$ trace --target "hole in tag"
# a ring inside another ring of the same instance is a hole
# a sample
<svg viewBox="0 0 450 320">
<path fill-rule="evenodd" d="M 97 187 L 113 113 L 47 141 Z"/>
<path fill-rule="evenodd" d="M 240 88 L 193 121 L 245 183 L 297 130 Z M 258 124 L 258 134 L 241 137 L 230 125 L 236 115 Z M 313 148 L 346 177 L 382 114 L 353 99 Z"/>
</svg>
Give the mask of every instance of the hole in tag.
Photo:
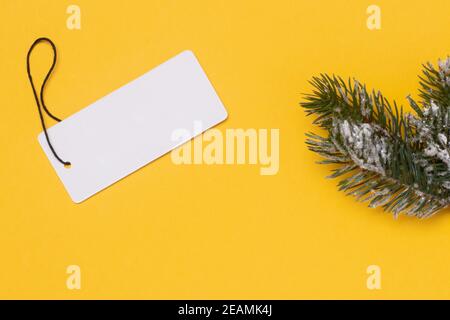
<svg viewBox="0 0 450 320">
<path fill-rule="evenodd" d="M 73 165 L 69 162 L 65 164 L 64 163 L 64 167 L 67 169 L 70 169 L 72 166 Z"/>
</svg>

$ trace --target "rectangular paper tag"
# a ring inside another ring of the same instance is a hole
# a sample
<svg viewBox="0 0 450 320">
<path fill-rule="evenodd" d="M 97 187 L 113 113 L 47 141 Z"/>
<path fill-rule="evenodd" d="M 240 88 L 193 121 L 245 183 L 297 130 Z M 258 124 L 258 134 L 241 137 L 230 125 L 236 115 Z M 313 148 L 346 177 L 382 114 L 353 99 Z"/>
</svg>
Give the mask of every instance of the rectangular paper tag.
<svg viewBox="0 0 450 320">
<path fill-rule="evenodd" d="M 54 158 L 42 132 L 38 137 L 39 142 L 60 179 L 74 202 L 79 203 L 189 140 L 208 129 L 226 119 L 227 113 L 224 107 L 193 53 L 189 51 L 185 51 L 71 116 L 48 129 L 48 133 L 52 143 L 59 156 L 72 164 L 71 168 L 66 168 Z M 173 141 L 171 133 L 180 128 L 190 129 L 195 121 L 200 121 L 203 131 L 193 132 L 191 136 L 185 136 L 183 141 Z"/>
</svg>

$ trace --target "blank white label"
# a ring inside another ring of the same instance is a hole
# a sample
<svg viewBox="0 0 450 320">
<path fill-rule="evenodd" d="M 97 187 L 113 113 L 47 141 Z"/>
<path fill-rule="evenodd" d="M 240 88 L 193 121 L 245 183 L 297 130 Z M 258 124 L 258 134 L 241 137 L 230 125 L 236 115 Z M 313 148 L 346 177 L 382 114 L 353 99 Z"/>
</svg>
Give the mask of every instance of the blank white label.
<svg viewBox="0 0 450 320">
<path fill-rule="evenodd" d="M 60 179 L 74 202 L 79 203 L 189 140 L 227 118 L 227 112 L 197 60 L 191 51 L 185 51 L 71 116 L 48 129 L 48 133 L 55 150 L 63 160 L 71 162 L 71 168 L 67 168 L 55 159 L 49 148 L 43 132 L 38 137 L 39 142 Z M 183 141 L 173 141 L 172 134 L 176 129 L 186 129 L 193 133 L 190 137 L 185 136 Z M 198 120 L 202 125 L 202 131 L 196 132 L 189 130 Z"/>
</svg>

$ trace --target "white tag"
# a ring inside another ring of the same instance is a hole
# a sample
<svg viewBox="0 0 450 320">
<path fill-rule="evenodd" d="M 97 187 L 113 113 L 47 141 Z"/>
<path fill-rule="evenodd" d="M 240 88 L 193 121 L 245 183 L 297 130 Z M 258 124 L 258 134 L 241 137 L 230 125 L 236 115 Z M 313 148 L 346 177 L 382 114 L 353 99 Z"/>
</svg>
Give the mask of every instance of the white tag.
<svg viewBox="0 0 450 320">
<path fill-rule="evenodd" d="M 67 168 L 55 159 L 49 148 L 43 132 L 38 137 L 39 142 L 60 179 L 74 202 L 78 203 L 86 199 L 215 125 L 226 119 L 227 113 L 224 107 L 193 53 L 189 51 L 184 51 L 173 58 L 48 129 L 48 133 L 55 149 L 59 156 L 72 164 L 71 168 Z M 202 123 L 202 131 L 193 133 L 190 137 L 185 136 L 183 141 L 173 141 L 172 136 L 175 129 L 190 129 L 197 120 Z"/>
</svg>

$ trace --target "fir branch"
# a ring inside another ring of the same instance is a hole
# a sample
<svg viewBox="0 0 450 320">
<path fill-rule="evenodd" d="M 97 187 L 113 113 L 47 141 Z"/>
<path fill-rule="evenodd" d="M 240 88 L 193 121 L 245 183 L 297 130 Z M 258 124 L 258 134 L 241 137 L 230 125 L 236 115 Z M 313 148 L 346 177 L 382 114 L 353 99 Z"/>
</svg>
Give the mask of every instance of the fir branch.
<svg viewBox="0 0 450 320">
<path fill-rule="evenodd" d="M 320 163 L 337 165 L 330 178 L 342 177 L 338 188 L 360 201 L 369 202 L 370 207 L 382 207 L 396 216 L 402 212 L 406 214 L 425 218 L 450 205 L 450 57 L 443 61 L 439 61 L 437 70 L 430 64 L 424 65 L 423 74 L 420 78 L 420 94 L 421 100 L 418 105 L 410 96 L 408 100 L 415 113 L 405 113 L 395 102 L 391 103 L 378 91 L 369 92 L 366 87 L 355 80 L 345 81 L 340 77 L 323 74 L 310 80 L 313 87 L 312 93 L 305 95 L 305 99 L 301 104 L 308 115 L 316 115 L 313 123 L 328 132 L 324 137 L 308 132 L 306 143 L 309 149 L 325 158 Z"/>
</svg>

